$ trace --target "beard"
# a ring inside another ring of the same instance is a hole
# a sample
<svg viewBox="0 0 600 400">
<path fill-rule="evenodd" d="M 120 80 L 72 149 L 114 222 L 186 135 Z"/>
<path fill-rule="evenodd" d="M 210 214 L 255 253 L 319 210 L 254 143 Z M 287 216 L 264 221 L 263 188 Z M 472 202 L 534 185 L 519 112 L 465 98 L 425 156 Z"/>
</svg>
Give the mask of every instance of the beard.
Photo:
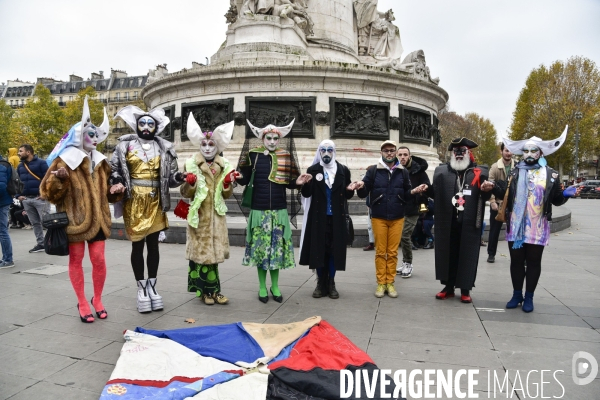
<svg viewBox="0 0 600 400">
<path fill-rule="evenodd" d="M 469 166 L 471 162 L 468 156 L 468 154 L 467 153 L 463 159 L 461 160 L 457 160 L 453 155 L 450 161 L 450 165 L 454 170 L 458 171 L 462 171 L 466 170 Z"/>
</svg>

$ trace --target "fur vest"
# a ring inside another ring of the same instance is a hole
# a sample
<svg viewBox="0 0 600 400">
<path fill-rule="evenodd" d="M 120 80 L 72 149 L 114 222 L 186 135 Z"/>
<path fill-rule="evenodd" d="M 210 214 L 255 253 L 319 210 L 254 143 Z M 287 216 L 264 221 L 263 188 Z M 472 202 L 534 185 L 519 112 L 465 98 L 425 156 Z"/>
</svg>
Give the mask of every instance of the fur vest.
<svg viewBox="0 0 600 400">
<path fill-rule="evenodd" d="M 186 258 L 198 264 L 207 265 L 222 263 L 229 258 L 229 242 L 227 225 L 225 215 L 220 215 L 215 211 L 214 196 L 215 190 L 224 171 L 224 165 L 223 158 L 217 155 L 212 165 L 208 165 L 201 153 L 196 153 L 193 157 L 195 162 L 205 179 L 208 190 L 208 194 L 201 204 L 199 211 L 199 222 L 198 227 L 194 228 L 188 224 L 187 229 L 186 252 Z M 193 200 L 196 192 L 196 185 L 192 186 L 185 182 L 180 188 L 181 195 L 185 198 Z M 233 185 L 229 185 L 229 189 L 223 189 L 222 195 L 224 199 L 231 197 L 233 190 Z"/>
<path fill-rule="evenodd" d="M 41 196 L 56 206 L 57 212 L 66 212 L 69 220 L 66 232 L 70 243 L 92 240 L 101 229 L 106 238 L 110 237 L 111 231 L 111 218 L 109 204 L 119 200 L 123 195 L 110 195 L 108 182 L 111 171 L 110 165 L 104 160 L 96 165 L 94 173 L 90 173 L 90 160 L 86 157 L 75 170 L 71 170 L 59 156 L 53 161 L 40 185 L 40 192 Z M 62 181 L 50 172 L 55 171 L 63 166 L 70 175 Z"/>
</svg>

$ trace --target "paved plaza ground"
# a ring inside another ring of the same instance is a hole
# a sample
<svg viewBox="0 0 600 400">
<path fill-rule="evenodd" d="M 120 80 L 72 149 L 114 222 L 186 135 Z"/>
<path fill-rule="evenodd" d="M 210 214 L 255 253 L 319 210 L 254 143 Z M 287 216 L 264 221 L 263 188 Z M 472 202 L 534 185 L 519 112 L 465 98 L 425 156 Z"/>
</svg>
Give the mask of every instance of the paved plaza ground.
<svg viewBox="0 0 600 400">
<path fill-rule="evenodd" d="M 529 393 L 518 390 L 513 398 L 541 398 L 539 387 L 545 380 L 543 397 L 558 397 L 570 400 L 600 398 L 600 375 L 590 384 L 580 387 L 573 382 L 571 371 L 574 352 L 585 351 L 600 359 L 600 201 L 575 199 L 566 204 L 572 212 L 572 227 L 552 235 L 549 247 L 545 250 L 541 278 L 534 300 L 536 310 L 531 314 L 503 308 L 512 295 L 507 244 L 502 241 L 494 264 L 486 264 L 487 248 L 482 248 L 473 304 L 463 304 L 457 299 L 440 301 L 433 298 L 442 286 L 434 279 L 434 250 L 419 250 L 414 253 L 414 276 L 409 279 L 397 279 L 398 298 L 375 298 L 374 252 L 364 252 L 359 248 L 348 249 L 348 269 L 335 276 L 341 299 L 311 298 L 316 280 L 305 265 L 280 273 L 280 283 L 285 302 L 262 304 L 257 299 L 257 275 L 255 269 L 241 266 L 243 247 L 232 247 L 230 259 L 219 267 L 223 291 L 230 299 L 230 305 L 207 307 L 186 290 L 187 264 L 184 245 L 161 244 L 161 258 L 157 288 L 164 298 L 165 311 L 141 314 L 136 311 L 136 287 L 129 261 L 131 244 L 127 241 L 108 240 L 106 250 L 108 272 L 103 301 L 109 315 L 108 319 L 88 324 L 81 323 L 76 308 L 76 300 L 66 270 L 69 258 L 27 253 L 34 244 L 33 231 L 11 230 L 17 267 L 0 271 L 0 399 L 97 399 L 114 368 L 123 342 L 123 330 L 142 326 L 154 329 L 167 329 L 245 321 L 267 323 L 287 323 L 320 314 L 372 357 L 379 367 L 392 370 L 405 369 L 479 369 L 479 383 L 476 388 L 479 398 L 494 398 L 487 380 L 488 372 L 503 378 L 507 371 L 511 385 L 518 386 L 520 377 L 525 388 L 529 371 Z M 58 265 L 57 274 L 46 276 L 23 272 L 50 264 Z M 85 266 L 87 298 L 92 298 L 91 267 L 86 255 Z M 194 326 L 184 322 L 186 318 L 196 319 Z M 497 388 L 496 398 L 506 398 L 506 393 L 500 395 Z M 551 370 L 541 378 L 539 370 Z"/>
</svg>

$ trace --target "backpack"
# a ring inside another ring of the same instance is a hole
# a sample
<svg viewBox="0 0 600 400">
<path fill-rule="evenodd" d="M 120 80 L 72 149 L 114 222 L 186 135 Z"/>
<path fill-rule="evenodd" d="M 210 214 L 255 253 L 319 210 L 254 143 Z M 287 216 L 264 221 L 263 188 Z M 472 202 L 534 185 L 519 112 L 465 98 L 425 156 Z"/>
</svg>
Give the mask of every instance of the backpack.
<svg viewBox="0 0 600 400">
<path fill-rule="evenodd" d="M 7 183 L 7 192 L 11 197 L 17 194 L 22 193 L 23 189 L 23 184 L 19 177 L 18 173 L 14 167 L 10 163 L 5 160 L 0 160 L 0 163 L 4 163 L 7 169 L 11 172 L 11 176 Z"/>
</svg>

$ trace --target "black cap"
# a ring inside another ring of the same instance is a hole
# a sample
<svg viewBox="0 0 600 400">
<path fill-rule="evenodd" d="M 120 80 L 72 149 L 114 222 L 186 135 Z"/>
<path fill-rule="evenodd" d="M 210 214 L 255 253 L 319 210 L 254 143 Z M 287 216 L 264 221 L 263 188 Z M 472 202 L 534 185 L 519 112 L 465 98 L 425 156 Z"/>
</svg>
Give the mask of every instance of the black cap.
<svg viewBox="0 0 600 400">
<path fill-rule="evenodd" d="M 456 147 L 460 147 L 465 146 L 470 149 L 472 149 L 478 147 L 478 144 L 471 140 L 464 137 L 460 137 L 462 138 L 457 138 L 452 140 L 449 145 L 448 147 L 448 151 L 449 151 Z"/>
</svg>

